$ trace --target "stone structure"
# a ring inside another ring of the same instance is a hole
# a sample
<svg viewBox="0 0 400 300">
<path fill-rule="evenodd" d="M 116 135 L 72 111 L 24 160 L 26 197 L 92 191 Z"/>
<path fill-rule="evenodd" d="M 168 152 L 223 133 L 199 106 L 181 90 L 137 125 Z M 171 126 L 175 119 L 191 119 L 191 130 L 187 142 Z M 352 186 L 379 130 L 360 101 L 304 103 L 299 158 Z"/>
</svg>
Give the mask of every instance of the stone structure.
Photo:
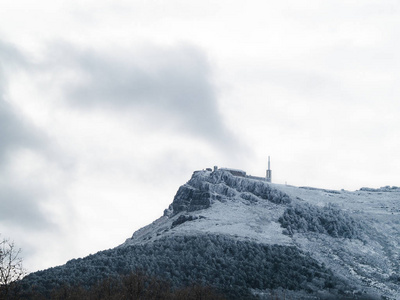
<svg viewBox="0 0 400 300">
<path fill-rule="evenodd" d="M 262 177 L 247 175 L 245 171 L 237 169 L 227 168 L 220 168 L 219 170 L 218 166 L 214 166 L 213 171 L 215 172 L 218 170 L 228 171 L 230 173 L 235 176 L 244 177 L 257 180 L 263 180 L 268 182 L 271 183 L 272 177 L 272 171 L 270 168 L 270 156 L 268 156 L 268 168 L 266 171 L 266 177 Z M 206 170 L 211 172 L 211 168 L 207 168 Z"/>
</svg>

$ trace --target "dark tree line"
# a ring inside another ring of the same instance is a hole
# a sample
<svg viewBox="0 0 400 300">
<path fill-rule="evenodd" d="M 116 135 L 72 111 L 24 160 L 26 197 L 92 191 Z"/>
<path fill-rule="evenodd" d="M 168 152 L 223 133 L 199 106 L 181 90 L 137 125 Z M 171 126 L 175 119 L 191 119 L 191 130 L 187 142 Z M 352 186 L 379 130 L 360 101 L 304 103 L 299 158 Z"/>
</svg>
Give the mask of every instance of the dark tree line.
<svg viewBox="0 0 400 300">
<path fill-rule="evenodd" d="M 80 285 L 71 285 L 66 283 L 46 293 L 42 293 L 38 290 L 33 289 L 28 291 L 18 291 L 6 299 L 15 299 L 44 300 L 46 299 L 59 300 L 151 300 L 222 300 L 226 299 L 222 294 L 217 292 L 211 287 L 199 285 L 193 285 L 176 289 L 173 289 L 170 283 L 166 280 L 146 275 L 144 272 L 133 272 L 127 275 L 110 277 L 104 279 L 91 286 L 87 287 Z"/>
<path fill-rule="evenodd" d="M 343 293 L 348 290 L 348 285 L 335 277 L 333 273 L 306 254 L 295 247 L 274 245 L 265 245 L 252 242 L 237 241 L 224 236 L 208 235 L 201 236 L 179 236 L 164 238 L 148 244 L 123 247 L 100 252 L 82 259 L 77 259 L 70 261 L 65 265 L 34 273 L 27 276 L 21 283 L 21 289 L 28 292 L 34 290 L 44 295 L 48 295 L 50 291 L 57 290 L 63 286 L 80 286 L 85 289 L 90 289 L 107 278 L 116 278 L 130 274 L 139 270 L 145 270 L 149 277 L 166 279 L 173 290 L 195 285 L 210 287 L 223 294 L 230 299 L 252 299 L 251 289 L 264 290 L 280 288 L 291 290 L 303 290 L 311 293 L 329 288 L 334 293 Z"/>
</svg>

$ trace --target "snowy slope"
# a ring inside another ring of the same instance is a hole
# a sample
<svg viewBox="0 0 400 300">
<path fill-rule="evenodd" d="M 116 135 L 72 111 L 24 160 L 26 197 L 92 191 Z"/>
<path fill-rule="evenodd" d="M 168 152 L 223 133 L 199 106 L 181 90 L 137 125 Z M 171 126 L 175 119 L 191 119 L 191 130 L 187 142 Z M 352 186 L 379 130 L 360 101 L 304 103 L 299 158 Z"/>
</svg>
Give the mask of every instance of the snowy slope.
<svg viewBox="0 0 400 300">
<path fill-rule="evenodd" d="M 292 239 L 282 233 L 282 229 L 277 219 L 283 214 L 284 206 L 275 204 L 261 199 L 259 199 L 260 203 L 254 204 L 236 195 L 221 201 L 214 201 L 210 208 L 203 209 L 191 212 L 184 211 L 172 216 L 165 215 L 149 225 L 135 232 L 132 237 L 125 242 L 124 246 L 151 242 L 161 237 L 172 235 L 192 235 L 202 233 L 222 234 L 245 240 L 255 241 L 270 244 L 288 245 L 293 243 Z M 188 216 L 204 217 L 192 221 L 188 221 L 172 228 L 172 225 L 181 215 Z"/>
<path fill-rule="evenodd" d="M 355 218 L 362 221 L 365 225 L 365 231 L 362 240 L 356 239 L 336 239 L 325 235 L 297 234 L 293 236 L 293 242 L 301 248 L 310 252 L 314 258 L 325 263 L 329 267 L 335 270 L 339 274 L 363 286 L 371 287 L 380 294 L 390 296 L 394 299 L 400 299 L 400 221 L 400 189 L 395 188 L 365 189 L 353 192 L 345 191 L 334 191 L 319 189 L 290 187 L 281 185 L 280 189 L 292 197 L 296 197 L 297 201 L 303 201 L 318 206 L 322 206 L 331 203 Z"/>
</svg>

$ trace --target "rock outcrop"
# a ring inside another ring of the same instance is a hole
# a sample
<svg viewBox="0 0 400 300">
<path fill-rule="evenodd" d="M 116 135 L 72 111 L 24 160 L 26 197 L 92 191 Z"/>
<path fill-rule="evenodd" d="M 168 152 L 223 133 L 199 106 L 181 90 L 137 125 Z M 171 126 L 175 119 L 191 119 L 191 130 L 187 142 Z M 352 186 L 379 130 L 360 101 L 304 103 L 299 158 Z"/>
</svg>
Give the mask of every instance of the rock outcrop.
<svg viewBox="0 0 400 300">
<path fill-rule="evenodd" d="M 238 196 L 244 199 L 256 202 L 260 199 L 267 200 L 276 204 L 287 204 L 291 202 L 290 196 L 276 189 L 272 188 L 270 184 L 264 181 L 246 178 L 232 175 L 231 173 L 223 170 L 217 170 L 212 172 L 208 171 L 198 171 L 194 172 L 192 178 L 185 184 L 179 188 L 177 193 L 174 198 L 173 202 L 165 214 L 170 214 L 175 215 L 183 211 L 190 212 L 208 208 L 216 201 L 226 201 L 234 197 Z"/>
</svg>

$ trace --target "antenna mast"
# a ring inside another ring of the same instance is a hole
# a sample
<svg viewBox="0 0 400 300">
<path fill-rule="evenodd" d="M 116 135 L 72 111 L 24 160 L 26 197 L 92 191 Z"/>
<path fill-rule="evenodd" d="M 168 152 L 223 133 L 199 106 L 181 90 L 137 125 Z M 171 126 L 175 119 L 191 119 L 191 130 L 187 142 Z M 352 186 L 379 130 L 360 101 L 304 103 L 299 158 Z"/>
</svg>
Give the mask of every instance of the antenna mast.
<svg viewBox="0 0 400 300">
<path fill-rule="evenodd" d="M 266 180 L 267 182 L 271 182 L 272 169 L 271 171 L 270 166 L 270 156 L 268 156 L 268 168 L 266 172 Z"/>
</svg>

